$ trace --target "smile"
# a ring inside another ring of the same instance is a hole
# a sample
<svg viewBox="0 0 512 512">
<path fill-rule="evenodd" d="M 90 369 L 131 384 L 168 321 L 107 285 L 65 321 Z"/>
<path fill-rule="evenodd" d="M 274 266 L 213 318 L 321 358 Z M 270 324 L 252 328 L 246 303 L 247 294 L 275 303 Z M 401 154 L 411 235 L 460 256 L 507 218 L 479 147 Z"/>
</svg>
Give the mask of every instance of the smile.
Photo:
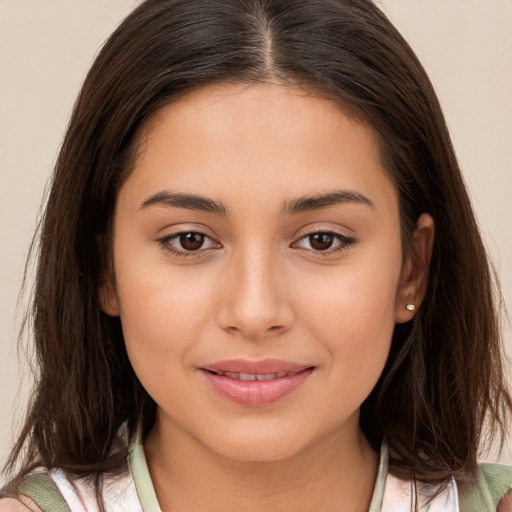
<svg viewBox="0 0 512 512">
<path fill-rule="evenodd" d="M 232 360 L 215 363 L 199 369 L 213 390 L 222 397 L 241 405 L 250 406 L 261 406 L 277 402 L 290 394 L 301 386 L 313 372 L 314 367 L 270 359 L 262 361 Z"/>
</svg>

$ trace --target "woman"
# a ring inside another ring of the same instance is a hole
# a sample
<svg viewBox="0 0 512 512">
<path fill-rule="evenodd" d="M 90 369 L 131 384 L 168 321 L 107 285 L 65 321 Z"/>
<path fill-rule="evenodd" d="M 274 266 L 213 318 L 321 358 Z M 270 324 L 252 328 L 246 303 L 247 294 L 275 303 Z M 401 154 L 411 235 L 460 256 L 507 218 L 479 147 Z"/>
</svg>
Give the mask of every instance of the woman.
<svg viewBox="0 0 512 512">
<path fill-rule="evenodd" d="M 21 462 L 21 471 L 6 491 L 0 509 L 141 510 L 347 510 L 510 510 L 511 469 L 478 465 L 476 458 L 485 422 L 501 436 L 512 402 L 503 382 L 501 345 L 490 269 L 435 94 L 415 55 L 381 12 L 367 1 L 223 0 L 201 1 L 149 0 L 134 11 L 108 40 L 86 79 L 61 150 L 44 219 L 33 308 L 33 328 L 40 370 L 39 386 L 7 468 Z"/>
</svg>

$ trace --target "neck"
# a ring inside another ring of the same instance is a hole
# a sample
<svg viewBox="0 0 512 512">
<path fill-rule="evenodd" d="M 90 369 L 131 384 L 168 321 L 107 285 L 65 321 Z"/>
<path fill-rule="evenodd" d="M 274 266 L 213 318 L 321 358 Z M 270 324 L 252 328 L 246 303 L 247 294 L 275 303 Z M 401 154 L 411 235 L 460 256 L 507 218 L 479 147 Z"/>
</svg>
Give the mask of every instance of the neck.
<svg viewBox="0 0 512 512">
<path fill-rule="evenodd" d="M 161 508 L 167 512 L 181 511 L 194 512 L 204 511 L 217 512 L 234 509 L 249 512 L 275 511 L 359 512 L 368 511 L 377 473 L 378 457 L 358 427 L 330 433 L 316 443 L 283 460 L 261 462 L 233 460 L 218 454 L 188 436 L 178 428 L 166 428 L 157 420 L 144 445 L 149 469 Z"/>
</svg>

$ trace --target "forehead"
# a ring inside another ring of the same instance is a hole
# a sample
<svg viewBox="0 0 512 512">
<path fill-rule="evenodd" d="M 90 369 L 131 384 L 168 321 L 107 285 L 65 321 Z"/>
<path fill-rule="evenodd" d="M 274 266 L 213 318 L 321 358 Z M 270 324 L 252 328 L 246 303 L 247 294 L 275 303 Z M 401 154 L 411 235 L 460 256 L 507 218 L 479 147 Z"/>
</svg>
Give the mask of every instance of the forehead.
<svg viewBox="0 0 512 512">
<path fill-rule="evenodd" d="M 382 200 L 396 199 L 395 188 L 382 170 L 377 139 L 372 129 L 343 110 L 335 102 L 306 92 L 302 89 L 276 84 L 236 85 L 221 84 L 202 87 L 159 109 L 143 126 L 137 138 L 138 150 L 133 172 L 129 179 L 139 192 L 148 194 L 167 189 L 224 197 L 236 189 L 238 197 L 256 197 L 261 194 L 269 200 L 280 195 L 299 196 L 341 187 L 355 189 L 362 193 L 380 195 Z"/>
<path fill-rule="evenodd" d="M 280 83 L 266 83 L 240 84 L 220 83 L 201 87 L 190 91 L 157 110 L 142 127 L 136 141 L 143 144 L 156 133 L 163 135 L 165 131 L 180 131 L 183 135 L 188 129 L 199 137 L 206 135 L 205 141 L 213 136 L 222 137 L 222 129 L 241 134 L 265 128 L 269 136 L 283 140 L 292 136 L 306 135 L 309 139 L 311 127 L 321 131 L 324 137 L 330 128 L 330 134 L 339 137 L 340 133 L 334 133 L 343 125 L 349 125 L 353 128 L 364 125 L 368 136 L 373 139 L 373 130 L 357 117 L 352 109 L 347 106 L 328 98 L 320 92 Z M 286 126 L 286 130 L 280 133 L 268 131 L 271 126 Z"/>
</svg>

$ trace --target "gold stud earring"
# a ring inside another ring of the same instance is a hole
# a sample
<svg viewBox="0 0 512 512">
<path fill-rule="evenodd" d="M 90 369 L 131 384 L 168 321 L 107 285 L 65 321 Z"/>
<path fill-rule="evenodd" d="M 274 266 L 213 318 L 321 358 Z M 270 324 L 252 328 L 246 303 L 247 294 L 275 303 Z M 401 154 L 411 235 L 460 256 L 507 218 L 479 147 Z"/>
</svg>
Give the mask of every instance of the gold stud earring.
<svg viewBox="0 0 512 512">
<path fill-rule="evenodd" d="M 413 312 L 411 311 L 415 311 L 416 308 L 414 304 L 407 304 L 406 307 L 407 310 Z"/>
</svg>

